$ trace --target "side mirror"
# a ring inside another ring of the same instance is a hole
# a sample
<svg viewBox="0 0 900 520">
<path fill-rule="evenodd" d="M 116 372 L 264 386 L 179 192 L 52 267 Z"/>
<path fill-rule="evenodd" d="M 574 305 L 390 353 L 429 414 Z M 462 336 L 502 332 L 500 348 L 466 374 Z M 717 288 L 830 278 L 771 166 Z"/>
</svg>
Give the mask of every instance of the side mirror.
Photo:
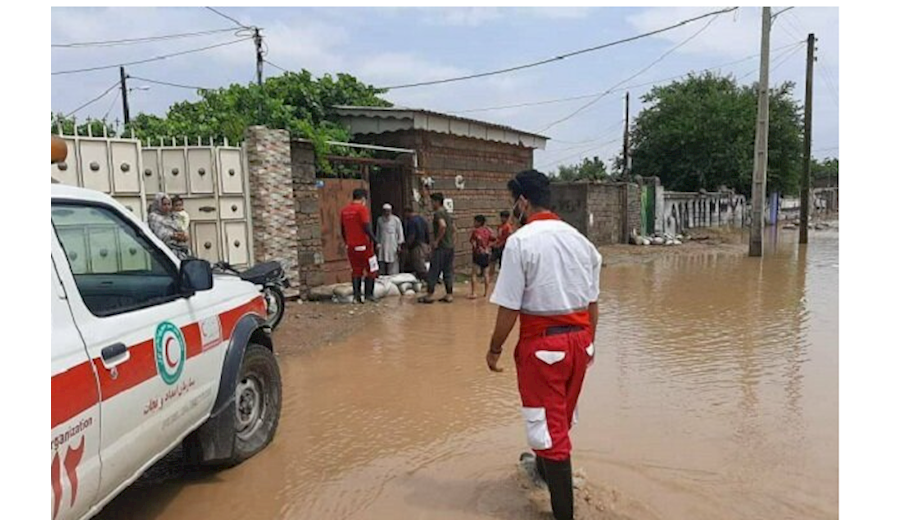
<svg viewBox="0 0 900 520">
<path fill-rule="evenodd" d="M 200 259 L 186 259 L 181 261 L 179 274 L 180 280 L 180 288 L 183 294 L 192 295 L 197 292 L 211 289 L 213 286 L 213 278 L 211 265 L 207 261 Z"/>
</svg>

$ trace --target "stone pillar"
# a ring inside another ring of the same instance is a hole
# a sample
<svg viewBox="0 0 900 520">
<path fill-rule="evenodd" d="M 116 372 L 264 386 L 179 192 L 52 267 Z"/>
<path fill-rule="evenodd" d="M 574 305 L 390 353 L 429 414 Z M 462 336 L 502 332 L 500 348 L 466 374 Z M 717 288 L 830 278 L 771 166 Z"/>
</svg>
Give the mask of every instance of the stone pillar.
<svg viewBox="0 0 900 520">
<path fill-rule="evenodd" d="M 290 145 L 292 177 L 292 183 L 294 194 L 294 213 L 297 230 L 297 239 L 300 295 L 306 297 L 311 289 L 324 284 L 324 260 L 322 238 L 322 226 L 320 214 L 319 195 L 315 173 L 315 153 L 311 144 L 303 141 L 292 141 Z"/>
<path fill-rule="evenodd" d="M 260 126 L 251 126 L 245 130 L 245 142 L 248 167 L 255 262 L 277 260 L 282 264 L 292 285 L 296 284 L 299 279 L 297 241 L 297 227 L 294 212 L 294 195 L 292 187 L 291 156 L 289 133 L 284 130 L 275 130 Z"/>
</svg>

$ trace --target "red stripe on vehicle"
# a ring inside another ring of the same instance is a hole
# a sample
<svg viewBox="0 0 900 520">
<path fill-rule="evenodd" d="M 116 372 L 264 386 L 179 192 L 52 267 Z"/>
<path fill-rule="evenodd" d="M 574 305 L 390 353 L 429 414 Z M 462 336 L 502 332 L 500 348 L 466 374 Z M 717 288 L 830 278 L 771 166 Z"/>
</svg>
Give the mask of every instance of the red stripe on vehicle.
<svg viewBox="0 0 900 520">
<path fill-rule="evenodd" d="M 56 375 L 51 377 L 51 428 L 69 420 L 85 411 L 99 402 L 94 374 L 91 363 L 85 362 Z"/>
<path fill-rule="evenodd" d="M 102 400 L 107 400 L 140 384 L 158 375 L 155 356 L 154 341 L 150 339 L 129 347 L 130 360 L 116 367 L 117 373 L 114 379 L 111 371 L 106 369 L 99 357 L 75 366 L 66 371 L 51 377 L 51 429 L 70 419 Z M 264 299 L 260 296 L 244 304 L 219 315 L 222 334 L 220 346 L 230 340 L 235 326 L 242 317 L 248 314 L 255 314 L 263 318 L 266 314 Z M 186 358 L 190 359 L 204 353 L 200 331 L 199 323 L 195 322 L 180 328 L 186 342 Z M 97 394 L 97 382 L 93 368 L 95 368 L 101 391 L 100 400 Z"/>
</svg>

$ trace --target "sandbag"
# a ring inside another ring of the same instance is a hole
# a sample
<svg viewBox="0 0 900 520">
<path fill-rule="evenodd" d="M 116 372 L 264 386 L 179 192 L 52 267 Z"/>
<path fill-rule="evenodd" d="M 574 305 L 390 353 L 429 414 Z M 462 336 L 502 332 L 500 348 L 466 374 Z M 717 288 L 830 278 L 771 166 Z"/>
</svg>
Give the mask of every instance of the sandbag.
<svg viewBox="0 0 900 520">
<path fill-rule="evenodd" d="M 316 287 L 310 290 L 309 299 L 311 301 L 331 301 L 334 294 L 334 287 L 329 285 L 330 286 L 322 286 Z"/>
<path fill-rule="evenodd" d="M 401 274 L 378 277 L 380 281 L 383 280 L 391 283 L 398 286 L 404 283 L 414 283 L 416 279 L 415 275 L 408 273 L 401 273 Z"/>
<path fill-rule="evenodd" d="M 388 295 L 389 287 L 396 287 L 390 283 L 385 283 L 379 280 L 376 280 L 373 293 L 376 299 L 380 299 L 384 298 Z"/>
<path fill-rule="evenodd" d="M 333 286 L 333 294 L 339 297 L 344 297 L 348 296 L 352 298 L 353 294 L 353 289 L 352 284 L 348 283 L 341 284 L 337 284 Z"/>
<path fill-rule="evenodd" d="M 399 297 L 401 294 L 401 292 L 397 285 L 393 284 L 388 284 L 387 288 L 388 286 L 387 296 L 394 297 Z"/>
</svg>

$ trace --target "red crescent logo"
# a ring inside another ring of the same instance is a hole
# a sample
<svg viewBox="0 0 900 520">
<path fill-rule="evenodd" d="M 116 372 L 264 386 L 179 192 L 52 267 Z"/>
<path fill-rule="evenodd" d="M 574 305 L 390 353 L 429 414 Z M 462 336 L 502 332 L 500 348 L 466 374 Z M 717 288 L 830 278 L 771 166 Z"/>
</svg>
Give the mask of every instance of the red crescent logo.
<svg viewBox="0 0 900 520">
<path fill-rule="evenodd" d="M 166 339 L 165 346 L 165 353 L 166 361 L 167 365 L 171 368 L 175 368 L 178 363 L 178 357 L 173 361 L 170 357 L 170 351 L 169 347 L 171 342 L 175 340 L 175 338 L 170 336 Z"/>
</svg>

